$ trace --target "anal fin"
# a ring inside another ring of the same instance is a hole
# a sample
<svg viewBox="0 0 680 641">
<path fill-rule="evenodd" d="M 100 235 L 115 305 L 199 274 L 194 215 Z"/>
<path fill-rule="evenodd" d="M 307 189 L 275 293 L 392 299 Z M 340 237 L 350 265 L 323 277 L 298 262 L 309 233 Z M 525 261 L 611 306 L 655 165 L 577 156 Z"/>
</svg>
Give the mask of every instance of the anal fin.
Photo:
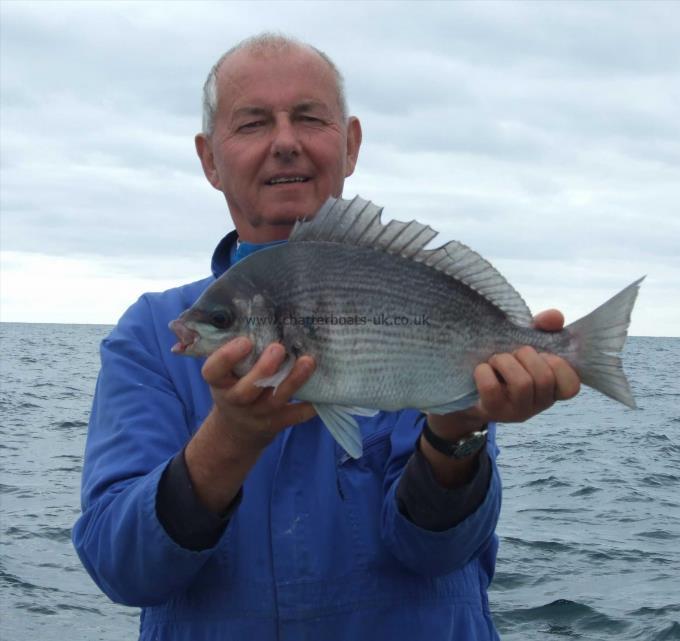
<svg viewBox="0 0 680 641">
<path fill-rule="evenodd" d="M 428 413 L 441 415 L 469 408 L 477 402 L 479 398 L 478 392 L 476 389 L 472 391 L 441 405 L 425 408 L 418 408 L 422 411 Z"/>
</svg>

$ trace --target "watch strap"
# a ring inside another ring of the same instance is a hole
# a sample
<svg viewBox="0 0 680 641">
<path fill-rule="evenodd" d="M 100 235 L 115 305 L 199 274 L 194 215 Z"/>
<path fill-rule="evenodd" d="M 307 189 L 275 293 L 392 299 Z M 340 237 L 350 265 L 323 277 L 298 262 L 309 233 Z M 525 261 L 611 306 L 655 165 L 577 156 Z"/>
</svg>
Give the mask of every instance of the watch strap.
<svg viewBox="0 0 680 641">
<path fill-rule="evenodd" d="M 427 442 L 436 450 L 449 457 L 458 459 L 469 456 L 479 451 L 485 444 L 488 431 L 488 425 L 484 425 L 482 429 L 471 433 L 455 441 L 451 441 L 441 438 L 432 431 L 427 420 L 425 420 L 422 434 Z"/>
</svg>

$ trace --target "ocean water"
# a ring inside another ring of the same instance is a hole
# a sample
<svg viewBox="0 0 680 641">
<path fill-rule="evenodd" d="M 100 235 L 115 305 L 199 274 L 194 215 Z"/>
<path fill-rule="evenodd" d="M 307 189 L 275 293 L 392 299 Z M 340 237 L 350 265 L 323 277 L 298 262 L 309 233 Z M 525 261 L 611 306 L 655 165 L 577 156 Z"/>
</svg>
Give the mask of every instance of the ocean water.
<svg viewBox="0 0 680 641">
<path fill-rule="evenodd" d="M 576 400 L 558 405 L 524 425 L 504 425 L 498 430 L 505 501 L 498 530 L 501 541 L 496 577 L 490 593 L 491 608 L 504 641 L 534 641 L 564 637 L 583 640 L 636 639 L 659 641 L 680 638 L 680 338 L 631 338 L 625 349 L 626 369 L 640 407 L 633 412 L 585 388 Z M 117 641 L 137 638 L 138 610 L 113 604 L 98 591 L 81 566 L 70 543 L 70 529 L 79 512 L 79 484 L 88 414 L 98 368 L 98 344 L 110 328 L 102 326 L 20 324 L 0 323 L 0 457 L 0 637 L 4 640 Z"/>
</svg>

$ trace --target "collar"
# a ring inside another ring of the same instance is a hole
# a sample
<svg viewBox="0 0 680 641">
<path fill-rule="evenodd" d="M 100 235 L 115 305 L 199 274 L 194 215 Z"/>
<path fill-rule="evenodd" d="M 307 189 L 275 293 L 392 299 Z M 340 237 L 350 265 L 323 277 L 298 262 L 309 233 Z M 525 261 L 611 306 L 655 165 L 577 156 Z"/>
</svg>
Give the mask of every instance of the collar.
<svg viewBox="0 0 680 641">
<path fill-rule="evenodd" d="M 216 280 L 232 265 L 232 252 L 235 252 L 238 239 L 238 235 L 235 229 L 221 239 L 216 248 L 213 254 L 211 264 L 211 271 Z"/>
<path fill-rule="evenodd" d="M 221 239 L 214 252 L 211 263 L 211 269 L 213 276 L 217 279 L 229 268 L 247 256 L 262 249 L 287 242 L 287 240 L 274 241 L 263 243 L 252 243 L 238 240 L 237 232 L 234 230 Z"/>
</svg>

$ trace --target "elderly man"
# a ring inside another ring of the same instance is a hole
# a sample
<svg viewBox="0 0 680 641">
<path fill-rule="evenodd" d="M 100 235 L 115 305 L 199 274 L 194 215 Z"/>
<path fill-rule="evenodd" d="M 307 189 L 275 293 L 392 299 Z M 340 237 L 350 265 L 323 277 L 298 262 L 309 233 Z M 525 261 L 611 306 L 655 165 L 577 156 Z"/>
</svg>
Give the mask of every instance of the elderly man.
<svg viewBox="0 0 680 641">
<path fill-rule="evenodd" d="M 500 508 L 494 421 L 521 421 L 578 391 L 578 379 L 566 362 L 525 349 L 496 356 L 474 372 L 481 399 L 477 406 L 453 414 L 427 417 L 412 409 L 360 419 L 365 453 L 356 461 L 342 455 L 309 404 L 289 401 L 314 370 L 314 360 L 303 355 L 275 393 L 253 383 L 276 372 L 284 358 L 282 345 L 271 344 L 248 375 L 238 380 L 231 371 L 253 346 L 243 337 L 226 344 L 203 363 L 170 354 L 173 337 L 166 324 L 194 302 L 211 282 L 245 255 L 286 239 L 296 219 L 314 214 L 329 195 L 338 196 L 356 164 L 361 140 L 360 121 L 347 115 L 341 77 L 331 61 L 316 49 L 284 38 L 264 35 L 243 42 L 217 61 L 204 87 L 204 129 L 195 144 L 207 179 L 225 196 L 236 230 L 221 240 L 212 259 L 212 277 L 164 293 L 146 295 L 130 308 L 101 347 L 102 365 L 91 418 L 83 476 L 83 514 L 74 528 L 74 542 L 85 568 L 112 600 L 142 607 L 141 639 L 191 640 L 286 639 L 497 639 L 485 595 L 494 570 L 497 541 L 494 532 Z M 542 316 L 543 329 L 560 329 L 562 317 L 555 312 Z"/>
</svg>

